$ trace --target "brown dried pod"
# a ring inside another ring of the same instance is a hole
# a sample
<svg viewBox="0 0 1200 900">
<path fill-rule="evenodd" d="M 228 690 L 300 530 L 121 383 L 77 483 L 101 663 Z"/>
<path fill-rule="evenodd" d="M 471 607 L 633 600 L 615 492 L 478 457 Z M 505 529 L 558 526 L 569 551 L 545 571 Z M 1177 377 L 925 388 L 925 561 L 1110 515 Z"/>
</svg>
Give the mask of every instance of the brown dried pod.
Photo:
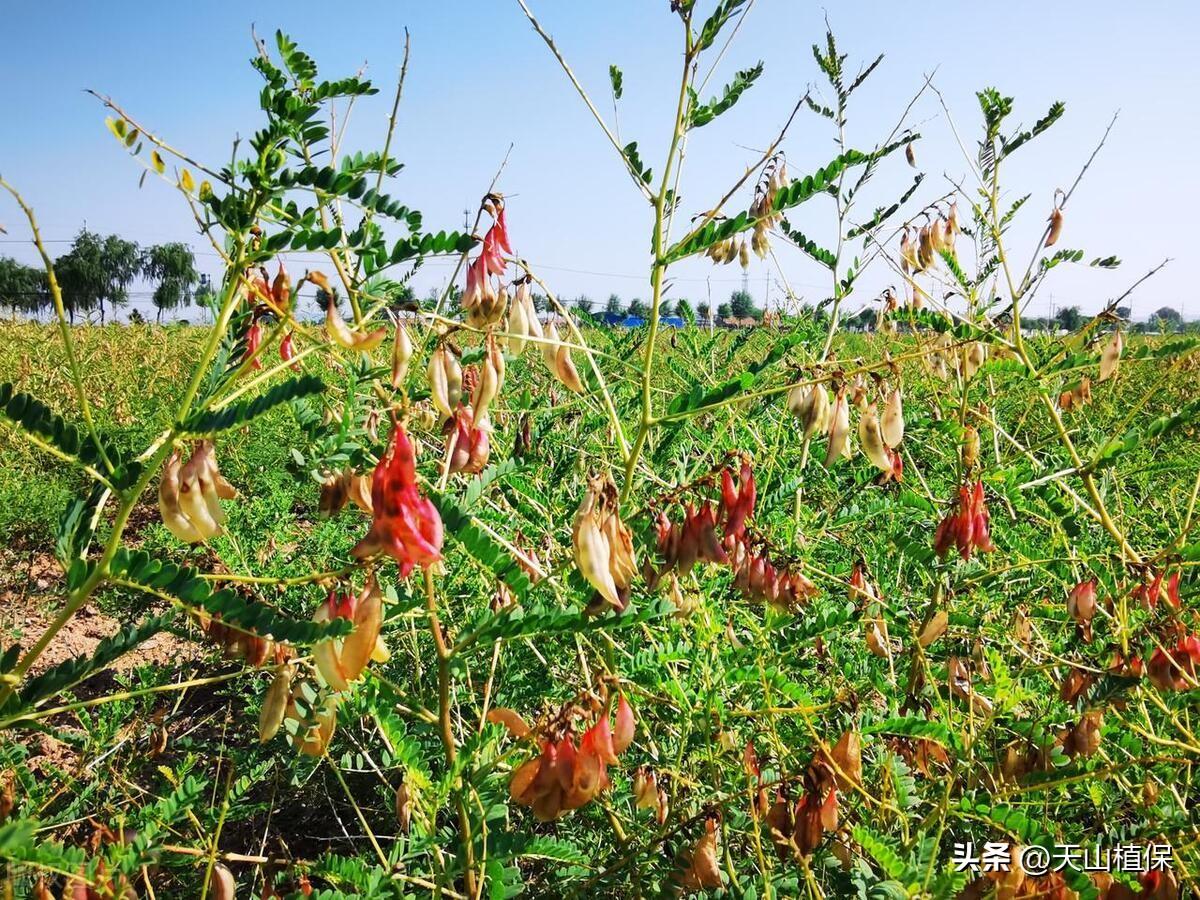
<svg viewBox="0 0 1200 900">
<path fill-rule="evenodd" d="M 928 647 L 946 631 L 948 624 L 948 614 L 943 610 L 938 610 L 926 621 L 918 635 L 918 642 L 921 647 Z"/>
<path fill-rule="evenodd" d="M 397 787 L 395 795 L 395 813 L 400 831 L 405 835 L 410 834 L 412 817 L 413 797 L 411 788 L 406 778 Z"/>
<path fill-rule="evenodd" d="M 231 871 L 223 865 L 218 863 L 213 868 L 209 886 L 211 890 L 209 895 L 215 900 L 235 900 L 236 896 L 237 883 Z"/>
<path fill-rule="evenodd" d="M 278 667 L 264 698 L 259 720 L 259 739 L 262 744 L 271 740 L 279 730 L 287 711 L 291 694 L 291 687 L 295 669 L 291 664 L 284 664 Z"/>
<path fill-rule="evenodd" d="M 1061 233 L 1063 225 L 1063 214 L 1061 208 L 1056 206 L 1049 217 L 1049 231 L 1044 246 L 1048 248 L 1054 246 L 1057 242 Z"/>
<path fill-rule="evenodd" d="M 723 887 L 717 853 L 717 839 L 715 823 L 711 818 L 706 820 L 704 833 L 693 848 L 690 859 L 681 877 L 681 887 L 686 891 L 699 891 Z"/>
</svg>

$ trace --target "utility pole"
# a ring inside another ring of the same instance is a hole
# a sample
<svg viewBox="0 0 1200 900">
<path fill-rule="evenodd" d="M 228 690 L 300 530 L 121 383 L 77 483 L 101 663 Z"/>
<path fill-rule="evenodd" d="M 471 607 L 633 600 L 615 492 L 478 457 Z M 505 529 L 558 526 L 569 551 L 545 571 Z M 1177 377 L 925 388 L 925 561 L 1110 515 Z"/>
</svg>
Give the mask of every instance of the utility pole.
<svg viewBox="0 0 1200 900">
<path fill-rule="evenodd" d="M 463 233 L 469 233 L 470 225 L 470 211 L 469 207 L 465 207 L 463 211 L 464 218 Z"/>
</svg>

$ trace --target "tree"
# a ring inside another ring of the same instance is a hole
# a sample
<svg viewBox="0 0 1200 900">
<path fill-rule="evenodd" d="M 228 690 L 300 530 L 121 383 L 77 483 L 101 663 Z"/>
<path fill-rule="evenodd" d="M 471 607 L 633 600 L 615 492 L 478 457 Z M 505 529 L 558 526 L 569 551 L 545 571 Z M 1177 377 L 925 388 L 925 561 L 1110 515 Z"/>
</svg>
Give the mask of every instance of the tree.
<svg viewBox="0 0 1200 900">
<path fill-rule="evenodd" d="M 1173 307 L 1165 306 L 1158 309 L 1154 314 L 1154 319 L 1161 321 L 1163 331 L 1178 331 L 1182 323 L 1182 316 L 1180 312 Z"/>
<path fill-rule="evenodd" d="M 700 317 L 704 319 L 710 318 L 711 312 L 711 305 L 707 302 L 701 302 L 697 307 L 697 311 Z"/>
<path fill-rule="evenodd" d="M 1078 306 L 1070 306 L 1059 309 L 1055 315 L 1055 320 L 1060 328 L 1072 332 L 1078 329 L 1082 322 L 1082 316 Z"/>
<path fill-rule="evenodd" d="M 127 301 L 127 287 L 142 272 L 142 254 L 137 244 L 114 235 L 103 238 L 85 228 L 76 237 L 70 250 L 55 262 L 56 275 L 62 287 L 64 303 L 73 322 L 77 311 L 88 311 L 99 308 L 102 322 L 105 318 L 105 302 L 117 307 Z"/>
<path fill-rule="evenodd" d="M 614 293 L 609 296 L 605 307 L 605 311 L 607 314 L 614 315 L 620 314 L 622 307 L 622 302 L 620 296 Z"/>
<path fill-rule="evenodd" d="M 717 309 L 717 317 L 724 319 L 729 318 L 732 314 L 732 309 L 730 303 L 721 303 Z"/>
<path fill-rule="evenodd" d="M 627 311 L 627 315 L 640 318 L 645 316 L 647 312 L 647 308 L 644 302 L 639 298 L 635 298 L 630 301 Z"/>
<path fill-rule="evenodd" d="M 199 280 L 192 251 L 186 244 L 175 242 L 150 247 L 144 254 L 143 270 L 148 280 L 157 283 L 154 289 L 152 300 L 157 310 L 157 321 L 161 323 L 163 311 L 192 304 L 194 286 Z"/>
<path fill-rule="evenodd" d="M 581 294 L 575 298 L 574 303 L 575 308 L 586 314 L 590 314 L 594 301 L 586 295 Z"/>
<path fill-rule="evenodd" d="M 1116 307 L 1115 313 L 1117 317 L 1125 321 L 1129 321 L 1132 315 L 1132 311 L 1130 306 L 1125 305 Z"/>
<path fill-rule="evenodd" d="M 755 306 L 752 295 L 746 291 L 738 290 L 731 293 L 729 307 L 733 316 L 739 318 L 758 317 L 759 312 Z"/>
<path fill-rule="evenodd" d="M 29 266 L 10 258 L 0 256 L 0 305 L 7 306 L 14 314 L 19 311 L 28 313 L 37 311 L 49 305 L 48 283 L 45 271 L 38 267 Z"/>
</svg>

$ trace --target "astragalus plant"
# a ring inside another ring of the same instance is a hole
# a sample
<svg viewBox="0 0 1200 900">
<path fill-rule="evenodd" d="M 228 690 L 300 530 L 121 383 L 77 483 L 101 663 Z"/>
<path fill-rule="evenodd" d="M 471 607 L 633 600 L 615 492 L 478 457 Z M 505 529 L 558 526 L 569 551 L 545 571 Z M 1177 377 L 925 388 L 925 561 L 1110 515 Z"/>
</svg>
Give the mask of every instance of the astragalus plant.
<svg viewBox="0 0 1200 900">
<path fill-rule="evenodd" d="M 49 281 L 72 394 L 45 402 L 3 385 L 0 412 L 41 451 L 80 471 L 89 486 L 63 513 L 56 546 L 66 585 L 49 628 L 0 656 L 5 775 L 0 845 L 9 888 L 35 896 L 668 896 L 699 891 L 738 897 L 1175 897 L 1196 877 L 1197 627 L 1190 572 L 1200 554 L 1191 536 L 1200 478 L 1193 449 L 1195 340 L 1127 340 L 1113 300 L 1074 334 L 1040 337 L 1021 328 L 1027 307 L 1054 268 L 1087 260 L 1071 243 L 1070 191 L 1012 201 L 1000 178 L 1007 160 L 1062 117 L 1059 103 L 1027 131 L 1009 124 L 1013 100 L 981 90 L 982 136 L 965 160 L 968 177 L 926 197 L 909 107 L 864 145 L 848 125 L 851 100 L 885 60 L 856 67 L 828 33 L 812 51 L 823 86 L 800 96 L 761 140 L 753 166 L 685 201 L 679 189 L 689 144 L 761 79 L 761 62 L 706 99 L 751 2 L 661 3 L 678 32 L 679 77 L 657 167 L 610 128 L 548 31 L 517 2 L 595 118 L 647 209 L 649 324 L 613 333 L 569 312 L 519 248 L 533 228 L 502 181 L 483 186 L 471 233 L 435 231 L 393 195 L 401 74 L 382 151 L 348 152 L 346 119 L 377 92 L 362 76 L 322 81 L 312 60 L 283 34 L 256 46 L 263 125 L 221 165 L 202 164 L 104 97 L 110 131 L 149 178 L 177 191 L 225 269 L 165 427 L 144 447 L 106 433 L 85 384 L 88 332 L 70 328 L 52 266 Z M 692 258 L 745 265 L 796 251 L 828 278 L 829 296 L 736 331 L 662 325 L 675 265 Z M 112 709 L 150 722 L 144 754 L 124 755 L 115 782 L 79 773 L 70 797 L 49 789 L 28 763 L 32 735 L 76 722 L 101 734 Z M 225 653 L 206 674 L 81 692 L 80 685 L 163 629 Z M 1110 875 L 1076 855 L 1057 868 L 981 872 L 954 865 L 955 850 L 991 844 L 1023 861 L 1027 846 L 1124 847 Z M 86 656 L 47 668 L 38 661 L 85 605 L 115 601 L 147 613 Z M 845 334 L 846 304 L 867 269 L 889 273 L 870 335 Z M 416 304 L 407 283 L 422 262 L 441 254 L 457 263 L 436 303 Z M 836 151 L 818 170 L 800 175 L 784 148 L 832 126 Z M 198 698 L 225 698 L 222 728 L 174 732 Z M 1047 217 L 1022 269 L 1009 234 L 1022 215 Z M 289 273 L 285 255 L 323 253 L 321 264 Z M 825 228 L 796 228 L 801 205 L 827 216 Z M 615 64 L 610 70 L 613 103 L 634 90 Z M 323 321 L 304 321 L 298 303 L 316 293 Z M 1143 852 L 1163 865 L 1139 873 L 1120 862 Z M 6 181 L 43 253 L 33 212 Z M 130 529 L 147 510 L 163 528 Z"/>
</svg>

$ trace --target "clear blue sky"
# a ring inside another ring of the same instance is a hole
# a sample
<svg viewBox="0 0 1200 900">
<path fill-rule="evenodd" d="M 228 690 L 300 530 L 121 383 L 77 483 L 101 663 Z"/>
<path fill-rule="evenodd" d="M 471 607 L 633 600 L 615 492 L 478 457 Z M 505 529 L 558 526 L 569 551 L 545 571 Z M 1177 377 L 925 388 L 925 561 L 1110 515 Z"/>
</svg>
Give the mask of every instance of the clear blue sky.
<svg viewBox="0 0 1200 900">
<path fill-rule="evenodd" d="M 346 149 L 379 147 L 407 26 L 414 46 L 395 151 L 407 165 L 392 191 L 423 212 L 428 228 L 461 226 L 464 206 L 477 204 L 511 141 L 515 146 L 499 187 L 510 196 L 510 226 L 517 248 L 561 295 L 645 297 L 649 212 L 549 53 L 511 0 L 325 3 L 210 2 L 202 4 L 7 0 L 0 15 L 5 37 L 0 69 L 3 110 L 0 170 L 36 207 L 47 239 L 68 241 L 81 225 L 150 243 L 184 239 L 204 251 L 185 207 L 168 187 L 151 179 L 138 191 L 139 170 L 103 127 L 104 110 L 83 88 L 105 92 L 170 141 L 217 165 L 228 158 L 231 137 L 256 128 L 259 76 L 249 67 L 251 22 L 265 35 L 281 26 L 315 57 L 326 76 L 350 73 L 366 62 L 382 93 L 358 105 Z M 1122 111 L 1112 137 L 1071 204 L 1061 245 L 1124 259 L 1116 273 L 1061 267 L 1034 309 L 1042 314 L 1049 300 L 1093 310 L 1167 255 L 1177 260 L 1133 296 L 1135 317 L 1168 303 L 1200 316 L 1200 303 L 1192 302 L 1192 220 L 1200 204 L 1200 188 L 1190 168 L 1200 137 L 1195 91 L 1200 82 L 1200 8 L 1189 2 L 1009 2 L 988 8 L 980 4 L 857 3 L 852 11 L 795 0 L 759 0 L 705 93 L 714 94 L 733 71 L 765 59 L 765 74 L 732 112 L 692 135 L 681 193 L 688 214 L 708 208 L 771 138 L 797 98 L 818 76 L 808 47 L 822 37 L 825 9 L 852 63 L 885 51 L 887 59 L 856 98 L 848 129 L 850 144 L 865 149 L 885 134 L 932 67 L 964 140 L 972 147 L 979 120 L 973 91 L 992 84 L 1018 100 L 1014 121 L 1033 122 L 1055 98 L 1067 102 L 1066 119 L 1008 166 L 1010 191 L 1034 193 L 1015 236 L 1026 239 L 1042 226 L 1055 187 L 1068 187 L 1116 109 Z M 638 140 L 645 161 L 660 168 L 677 79 L 678 27 L 664 0 L 529 0 L 607 117 L 613 119 L 606 70 L 614 62 L 626 73 L 619 123 L 622 140 Z M 925 137 L 917 149 L 930 199 L 967 171 L 935 96 L 926 95 L 912 117 Z M 794 175 L 810 171 L 834 154 L 826 120 L 802 113 L 785 146 Z M 704 300 L 707 276 L 716 302 L 740 285 L 740 269 L 695 262 L 678 267 L 674 295 Z M 783 269 L 797 292 L 814 302 L 828 294 L 826 274 L 793 250 L 782 250 Z M 16 208 L 0 200 L 0 220 L 10 229 L 0 252 L 33 260 Z M 899 158 L 877 178 L 866 208 L 889 201 L 910 175 Z M 831 210 L 818 198 L 795 223 L 828 244 Z M 881 267 L 862 282 L 858 302 L 896 278 Z M 754 261 L 750 287 L 761 303 L 771 270 Z M 432 264 L 415 279 L 421 294 L 448 271 Z M 215 272 L 215 257 L 201 255 L 201 269 Z M 301 270 L 312 260 L 297 256 L 291 266 Z"/>
</svg>

